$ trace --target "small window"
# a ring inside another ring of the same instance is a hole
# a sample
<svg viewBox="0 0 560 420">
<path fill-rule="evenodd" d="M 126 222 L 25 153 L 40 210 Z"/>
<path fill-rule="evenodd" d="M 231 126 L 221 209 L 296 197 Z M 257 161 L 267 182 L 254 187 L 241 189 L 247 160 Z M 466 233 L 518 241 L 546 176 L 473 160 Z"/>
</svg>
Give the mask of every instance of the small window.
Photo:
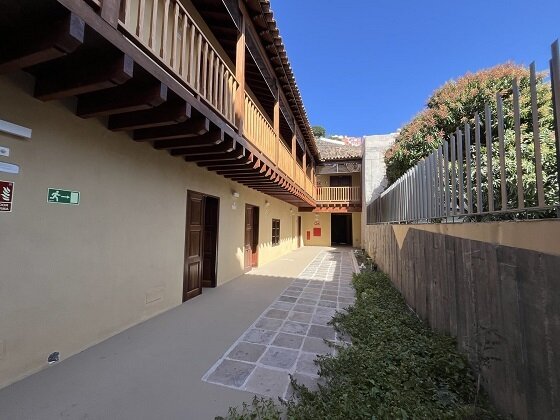
<svg viewBox="0 0 560 420">
<path fill-rule="evenodd" d="M 272 219 L 272 245 L 275 246 L 279 245 L 280 241 L 280 220 L 278 219 Z"/>
</svg>

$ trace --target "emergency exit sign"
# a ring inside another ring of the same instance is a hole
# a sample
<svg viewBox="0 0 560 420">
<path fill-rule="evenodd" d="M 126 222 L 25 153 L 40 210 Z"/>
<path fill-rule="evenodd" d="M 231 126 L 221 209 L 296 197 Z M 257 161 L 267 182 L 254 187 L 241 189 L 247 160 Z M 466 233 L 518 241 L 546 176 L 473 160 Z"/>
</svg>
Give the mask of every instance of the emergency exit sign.
<svg viewBox="0 0 560 420">
<path fill-rule="evenodd" d="M 12 210 L 13 199 L 14 183 L 9 181 L 0 181 L 0 212 L 11 212 Z"/>
<path fill-rule="evenodd" d="M 48 188 L 48 195 L 47 199 L 48 203 L 61 204 L 65 204 L 78 205 L 80 200 L 80 191 L 73 191 L 54 188 Z"/>
</svg>

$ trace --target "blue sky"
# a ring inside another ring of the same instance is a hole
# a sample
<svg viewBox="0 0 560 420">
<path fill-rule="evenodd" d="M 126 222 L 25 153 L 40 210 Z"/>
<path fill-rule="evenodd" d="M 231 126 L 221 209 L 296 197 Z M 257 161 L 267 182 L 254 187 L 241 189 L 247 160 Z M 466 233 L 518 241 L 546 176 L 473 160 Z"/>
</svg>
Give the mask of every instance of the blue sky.
<svg viewBox="0 0 560 420">
<path fill-rule="evenodd" d="M 550 44 L 560 36 L 560 0 L 473 0 L 469 1 L 443 0 L 356 0 L 352 1 L 316 0 L 272 0 L 272 7 L 312 125 L 323 125 L 329 134 L 344 134 L 357 136 L 392 132 L 408 121 L 423 108 L 427 99 L 434 90 L 445 82 L 465 73 L 508 61 L 528 64 L 535 59 L 538 69 L 547 69 L 550 53 Z"/>
</svg>

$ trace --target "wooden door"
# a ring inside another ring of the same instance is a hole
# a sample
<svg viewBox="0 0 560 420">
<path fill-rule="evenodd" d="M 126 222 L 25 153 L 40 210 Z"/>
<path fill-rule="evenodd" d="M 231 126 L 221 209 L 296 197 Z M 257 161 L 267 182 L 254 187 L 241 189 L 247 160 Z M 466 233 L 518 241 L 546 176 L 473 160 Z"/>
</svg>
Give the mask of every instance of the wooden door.
<svg viewBox="0 0 560 420">
<path fill-rule="evenodd" d="M 246 203 L 245 212 L 245 230 L 244 253 L 244 267 L 246 271 L 258 265 L 258 237 L 259 215 L 259 208 Z"/>
<path fill-rule="evenodd" d="M 297 246 L 298 248 L 301 247 L 301 216 L 298 216 L 297 219 Z"/>
<path fill-rule="evenodd" d="M 213 197 L 205 196 L 204 201 L 204 237 L 203 244 L 204 248 L 203 259 L 203 266 L 202 287 L 216 287 L 217 271 L 217 258 L 219 210 L 219 199 Z"/>
<path fill-rule="evenodd" d="M 187 209 L 185 254 L 183 293 L 183 302 L 202 293 L 203 260 L 204 240 L 203 230 L 204 228 L 204 196 L 199 193 L 188 191 L 187 196 Z"/>
</svg>

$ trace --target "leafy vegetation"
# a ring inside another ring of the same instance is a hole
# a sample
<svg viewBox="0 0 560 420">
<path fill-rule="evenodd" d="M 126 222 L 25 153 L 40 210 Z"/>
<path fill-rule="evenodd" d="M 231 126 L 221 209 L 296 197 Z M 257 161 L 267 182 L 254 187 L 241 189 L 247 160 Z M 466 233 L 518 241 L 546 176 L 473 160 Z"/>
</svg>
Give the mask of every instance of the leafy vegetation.
<svg viewBox="0 0 560 420">
<path fill-rule="evenodd" d="M 500 198 L 501 181 L 498 161 L 498 132 L 496 104 L 496 93 L 500 93 L 504 102 L 506 173 L 505 182 L 509 206 L 517 206 L 517 193 L 516 160 L 513 123 L 513 104 L 511 90 L 513 78 L 518 79 L 520 94 L 521 143 L 524 193 L 527 206 L 537 206 L 537 201 L 533 131 L 530 92 L 530 74 L 527 68 L 509 63 L 474 73 L 470 73 L 454 81 L 448 82 L 434 93 L 428 101 L 426 108 L 401 130 L 394 145 L 386 154 L 387 173 L 390 183 L 394 182 L 408 170 L 442 144 L 444 138 L 468 122 L 474 128 L 474 115 L 478 112 L 484 129 L 484 103 L 490 104 L 492 113 L 493 159 L 492 169 L 495 202 L 497 209 Z M 537 78 L 537 92 L 546 203 L 551 205 L 557 202 L 556 161 L 554 141 L 552 105 L 550 85 L 544 81 L 545 74 L 539 74 Z M 482 189 L 487 191 L 486 151 L 483 128 L 482 133 Z M 485 193 L 481 204 L 483 208 L 488 208 L 488 197 Z M 474 182 L 474 158 L 473 161 L 473 178 Z M 474 156 L 474 145 L 471 151 Z"/>
<path fill-rule="evenodd" d="M 312 129 L 315 138 L 325 137 L 326 133 L 326 129 L 324 127 L 320 126 L 313 126 Z"/>
<path fill-rule="evenodd" d="M 297 399 L 276 405 L 271 400 L 255 399 L 251 405 L 244 405 L 241 410 L 232 408 L 226 418 L 231 420 L 262 419 L 409 419 L 413 418 L 424 419 L 489 419 L 498 417 L 488 404 L 486 396 L 477 390 L 477 380 L 465 357 L 457 352 L 454 339 L 430 330 L 407 306 L 399 292 L 394 288 L 385 274 L 368 270 L 354 277 L 353 283 L 357 293 L 357 303 L 345 313 L 337 314 L 333 319 L 334 326 L 338 331 L 351 337 L 353 345 L 339 348 L 336 355 L 319 357 L 320 374 L 327 383 L 316 392 L 311 392 L 302 386 L 295 384 Z"/>
</svg>

